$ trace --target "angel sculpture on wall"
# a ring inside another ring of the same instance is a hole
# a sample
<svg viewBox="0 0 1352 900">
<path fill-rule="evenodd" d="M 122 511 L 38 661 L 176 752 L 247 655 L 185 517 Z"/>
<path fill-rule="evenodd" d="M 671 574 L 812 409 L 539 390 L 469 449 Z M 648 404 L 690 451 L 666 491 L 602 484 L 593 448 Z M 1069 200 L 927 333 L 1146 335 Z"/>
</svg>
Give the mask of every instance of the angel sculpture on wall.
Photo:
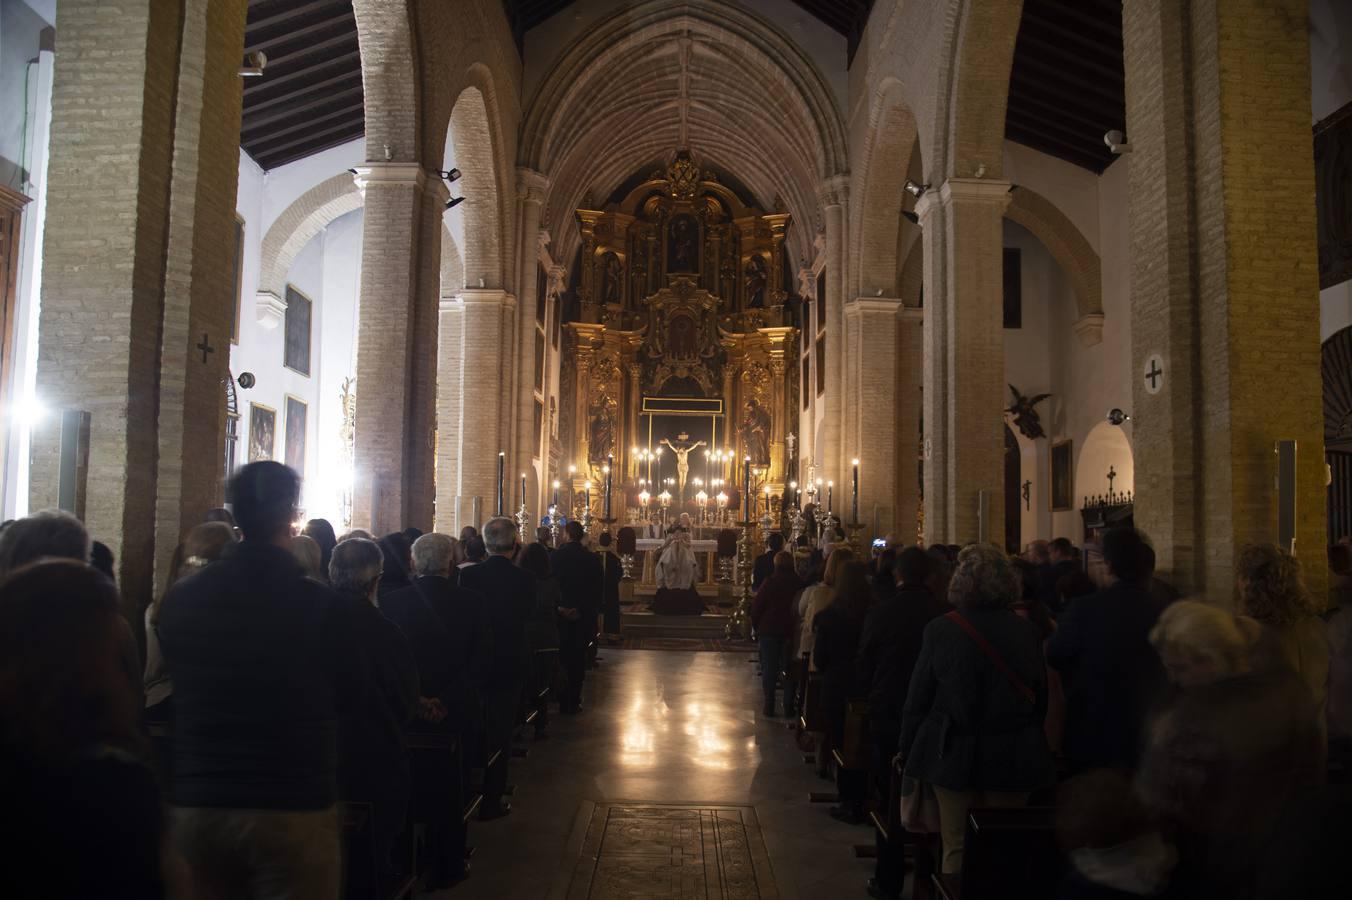
<svg viewBox="0 0 1352 900">
<path fill-rule="evenodd" d="M 1045 437 L 1045 432 L 1042 427 L 1035 406 L 1050 396 L 1050 393 L 1043 393 L 1029 397 L 1021 394 L 1013 385 L 1009 385 L 1014 399 L 1013 404 L 1005 410 L 1012 415 L 1014 423 L 1022 434 L 1030 439 L 1035 439 Z"/>
</svg>

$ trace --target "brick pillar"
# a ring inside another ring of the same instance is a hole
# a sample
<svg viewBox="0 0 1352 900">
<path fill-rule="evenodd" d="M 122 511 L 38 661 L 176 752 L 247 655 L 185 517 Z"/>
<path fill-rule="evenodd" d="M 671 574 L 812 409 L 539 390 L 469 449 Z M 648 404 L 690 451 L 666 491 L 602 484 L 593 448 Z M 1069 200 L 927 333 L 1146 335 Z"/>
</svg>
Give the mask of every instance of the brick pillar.
<svg viewBox="0 0 1352 900">
<path fill-rule="evenodd" d="M 173 552 L 182 536 L 205 517 L 206 510 L 223 502 L 226 384 L 229 374 L 229 330 L 236 300 L 231 290 L 235 277 L 233 251 L 241 108 L 241 81 L 237 73 L 242 55 L 245 2 L 237 0 L 192 0 L 186 7 L 177 102 L 163 324 L 160 355 L 159 437 L 154 581 L 158 591 L 165 588 Z"/>
<path fill-rule="evenodd" d="M 828 315 L 825 331 L 826 383 L 823 423 L 826 437 L 825 446 L 813 448 L 820 478 L 840 484 L 846 483 L 847 464 L 844 445 L 845 371 L 845 325 L 844 306 L 846 295 L 846 205 L 848 197 L 848 177 L 838 176 L 827 180 L 821 188 L 821 199 L 824 209 L 826 267 L 826 297 L 818 297 L 818 302 L 826 304 Z"/>
<path fill-rule="evenodd" d="M 461 397 L 463 405 L 459 463 L 460 481 L 458 490 L 462 524 L 480 524 L 492 515 L 496 497 L 498 453 L 510 445 L 511 418 L 503 413 L 510 408 L 513 349 L 518 341 L 515 326 L 518 307 L 514 296 L 498 289 L 465 289 L 462 293 Z M 482 511 L 477 521 L 470 521 L 473 500 L 478 497 Z M 521 469 L 509 471 L 506 477 L 519 479 Z M 506 486 L 508 496 L 514 496 L 513 483 Z"/>
<path fill-rule="evenodd" d="M 466 424 L 463 382 L 463 304 L 454 296 L 443 296 L 441 300 L 438 335 L 438 353 L 436 501 L 434 530 L 455 536 L 468 521 L 462 520 L 457 505 L 460 480 L 461 443 Z"/>
<path fill-rule="evenodd" d="M 434 499 L 433 460 L 437 362 L 436 335 L 440 281 L 441 219 L 447 192 L 443 183 L 414 163 L 370 163 L 357 169 L 357 185 L 364 193 L 363 254 L 357 359 L 353 524 L 380 534 L 410 526 L 431 528 Z"/>
<path fill-rule="evenodd" d="M 1002 222 L 1010 185 L 1003 181 L 953 178 L 924 194 L 917 206 L 924 231 L 926 313 L 924 319 L 926 466 L 925 473 L 926 540 L 966 544 L 980 535 L 978 516 L 979 492 L 985 489 L 989 503 L 984 539 L 1001 546 L 1003 539 L 1003 427 L 1004 370 L 1002 318 Z"/>
<path fill-rule="evenodd" d="M 131 607 L 152 596 L 157 526 L 173 541 L 185 518 L 217 499 L 222 446 L 212 411 L 221 410 L 224 390 L 219 381 L 227 356 L 221 288 L 199 282 L 227 269 L 233 208 L 240 108 L 236 75 L 242 38 L 243 2 L 231 0 L 183 4 L 137 0 L 112 5 L 98 0 L 69 0 L 59 10 L 60 52 L 55 64 L 37 382 L 40 399 L 48 407 L 89 413 L 88 465 L 80 509 L 92 534 L 110 546 L 118 561 L 120 586 Z M 58 505 L 60 453 L 59 416 L 52 416 L 33 434 L 30 502 L 35 509 Z M 205 364 L 190 352 L 203 330 L 213 333 L 216 351 Z M 197 180 L 197 172 L 222 167 L 227 173 Z M 197 455 L 189 466 L 180 448 L 193 445 Z M 157 488 L 169 492 L 170 500 L 157 508 Z M 185 408 L 209 422 L 189 421 Z"/>
<path fill-rule="evenodd" d="M 1131 189 L 1133 420 L 1136 447 L 1136 521 L 1155 542 L 1162 572 L 1186 592 L 1202 592 L 1219 603 L 1231 598 L 1235 554 L 1245 543 L 1276 540 L 1275 441 L 1292 438 L 1299 443 L 1297 543 L 1311 590 L 1323 594 L 1327 577 L 1323 549 L 1326 539 L 1318 296 L 1306 2 L 1295 0 L 1277 4 L 1255 0 L 1138 0 L 1123 6 Z M 1145 368 L 1154 354 L 1162 360 L 1163 380 L 1154 394 L 1146 383 Z"/>
<path fill-rule="evenodd" d="M 902 307 L 898 310 L 899 324 L 895 360 L 897 389 L 895 406 L 896 426 L 896 482 L 895 500 L 896 504 L 895 529 L 899 537 L 907 544 L 918 541 L 917 530 L 921 508 L 921 490 L 919 481 L 918 458 L 920 448 L 923 368 L 923 311 L 917 308 Z"/>
<path fill-rule="evenodd" d="M 846 393 L 852 400 L 847 418 L 845 474 L 837 484 L 844 484 L 839 509 L 842 520 L 850 518 L 851 458 L 860 459 L 860 485 L 859 514 L 868 535 L 889 533 L 896 528 L 897 459 L 898 454 L 914 455 L 901 431 L 902 421 L 883 412 L 897 407 L 899 385 L 898 344 L 901 301 L 894 298 L 863 297 L 852 300 L 846 308 Z"/>
<path fill-rule="evenodd" d="M 520 260 L 517 295 L 519 306 L 518 365 L 516 369 L 516 407 L 514 469 L 518 476 L 525 472 L 528 477 L 527 497 L 535 494 L 535 470 L 533 459 L 544 451 L 534 443 L 534 386 L 538 251 L 542 206 L 548 187 L 548 181 L 539 173 L 526 168 L 519 168 L 517 185 L 518 219 L 521 223 Z"/>
</svg>

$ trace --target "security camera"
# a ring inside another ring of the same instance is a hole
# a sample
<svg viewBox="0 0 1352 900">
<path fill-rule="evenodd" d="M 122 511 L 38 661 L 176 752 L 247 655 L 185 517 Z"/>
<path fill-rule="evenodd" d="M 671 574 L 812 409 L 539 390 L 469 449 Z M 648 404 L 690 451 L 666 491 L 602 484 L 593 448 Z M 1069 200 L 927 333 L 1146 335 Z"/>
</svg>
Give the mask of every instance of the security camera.
<svg viewBox="0 0 1352 900">
<path fill-rule="evenodd" d="M 245 55 L 244 60 L 244 64 L 240 69 L 238 74 L 243 77 L 257 77 L 262 76 L 268 62 L 266 54 L 262 51 L 255 51 Z"/>
<path fill-rule="evenodd" d="M 1109 423 L 1115 426 L 1122 426 L 1125 422 L 1130 421 L 1131 417 L 1119 408 L 1113 408 L 1108 413 L 1106 418 Z"/>
<path fill-rule="evenodd" d="M 237 384 L 243 389 L 251 389 L 256 383 L 256 377 L 250 372 L 247 371 L 240 374 L 237 380 Z"/>
<path fill-rule="evenodd" d="M 1104 141 L 1106 145 L 1113 154 L 1118 155 L 1131 152 L 1132 148 L 1131 144 L 1126 141 L 1125 136 L 1121 130 L 1110 130 L 1104 136 Z"/>
</svg>

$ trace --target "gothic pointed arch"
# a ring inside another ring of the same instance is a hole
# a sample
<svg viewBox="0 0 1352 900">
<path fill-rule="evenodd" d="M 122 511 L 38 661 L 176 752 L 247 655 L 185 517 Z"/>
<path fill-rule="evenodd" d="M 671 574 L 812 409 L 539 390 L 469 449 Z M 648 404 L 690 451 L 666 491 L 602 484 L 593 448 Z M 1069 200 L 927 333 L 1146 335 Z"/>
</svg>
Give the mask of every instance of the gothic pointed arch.
<svg viewBox="0 0 1352 900">
<path fill-rule="evenodd" d="M 1095 339 L 1086 343 L 1096 343 L 1101 334 L 1103 311 L 1101 265 L 1100 257 L 1084 235 L 1064 213 L 1042 195 L 1022 185 L 1011 188 L 1011 200 L 1005 211 L 1006 218 L 1024 227 L 1041 241 L 1071 281 L 1075 292 L 1079 322 L 1076 327 L 1084 334 L 1092 332 Z"/>
<path fill-rule="evenodd" d="M 905 100 L 899 79 L 886 77 L 871 98 L 869 123 L 861 156 L 854 167 L 857 201 L 852 206 L 852 233 L 857 236 L 853 256 L 857 263 L 853 295 L 874 296 L 880 291 L 891 294 L 901 263 L 901 214 L 908 195 L 904 188 L 909 172 L 920 155 L 916 119 Z"/>
<path fill-rule="evenodd" d="M 1010 76 L 1024 0 L 947 0 L 942 13 L 948 20 L 944 56 L 946 64 L 939 75 L 940 98 L 934 129 L 934 140 L 943 142 L 940 154 L 927 157 L 944 167 L 936 172 L 940 178 L 1001 177 L 1003 170 L 1003 147 Z"/>
<path fill-rule="evenodd" d="M 503 203 L 506 183 L 496 150 L 496 131 L 493 127 L 489 97 L 480 86 L 468 86 L 459 94 L 451 113 L 446 144 L 447 165 L 461 170 L 461 179 L 452 186 L 452 193 L 465 199 L 450 212 L 450 230 L 462 251 L 461 259 L 466 284 L 473 287 L 504 288 L 507 268 L 507 250 L 503 224 L 510 219 Z"/>
</svg>

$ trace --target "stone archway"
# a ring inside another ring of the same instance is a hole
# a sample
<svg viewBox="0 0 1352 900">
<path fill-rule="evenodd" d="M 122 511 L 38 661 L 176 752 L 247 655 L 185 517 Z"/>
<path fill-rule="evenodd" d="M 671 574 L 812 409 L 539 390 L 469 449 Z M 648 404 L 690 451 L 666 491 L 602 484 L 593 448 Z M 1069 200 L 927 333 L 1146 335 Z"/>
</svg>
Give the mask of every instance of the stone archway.
<svg viewBox="0 0 1352 900">
<path fill-rule="evenodd" d="M 934 160 L 944 178 L 1000 177 L 1003 172 L 1003 147 L 1009 82 L 1016 42 L 1022 16 L 1023 0 L 953 0 L 946 14 L 954 17 L 954 39 L 945 103 L 941 101 L 935 134 L 945 138 L 942 160 Z"/>
<path fill-rule="evenodd" d="M 287 274 L 300 251 L 332 221 L 363 206 L 363 199 L 350 174 L 344 173 L 323 181 L 300 196 L 271 224 L 262 241 L 259 292 L 280 300 L 284 297 Z"/>
<path fill-rule="evenodd" d="M 450 231 L 463 251 L 462 260 L 467 286 L 494 289 L 503 288 L 505 265 L 502 226 L 504 219 L 494 135 L 490 122 L 489 105 L 483 91 L 477 87 L 466 87 L 452 109 L 447 138 L 447 165 L 456 167 L 463 173 L 460 181 L 452 186 L 452 192 L 464 197 L 464 202 L 448 213 Z"/>
<path fill-rule="evenodd" d="M 1043 196 L 1025 187 L 1015 185 L 1010 192 L 1011 199 L 1004 216 L 1027 229 L 1046 247 L 1071 281 L 1076 296 L 1078 316 L 1074 329 L 1085 347 L 1101 342 L 1103 321 L 1101 264 L 1099 255 L 1069 218 Z"/>
<path fill-rule="evenodd" d="M 857 167 L 856 189 L 858 198 L 853 208 L 854 257 L 857 262 L 853 272 L 855 284 L 852 294 L 858 296 L 876 296 L 880 291 L 891 295 L 900 267 L 900 225 L 904 202 L 909 196 L 903 188 L 919 150 L 916 120 L 903 98 L 901 82 L 889 77 L 876 91 L 865 146 Z"/>
</svg>

